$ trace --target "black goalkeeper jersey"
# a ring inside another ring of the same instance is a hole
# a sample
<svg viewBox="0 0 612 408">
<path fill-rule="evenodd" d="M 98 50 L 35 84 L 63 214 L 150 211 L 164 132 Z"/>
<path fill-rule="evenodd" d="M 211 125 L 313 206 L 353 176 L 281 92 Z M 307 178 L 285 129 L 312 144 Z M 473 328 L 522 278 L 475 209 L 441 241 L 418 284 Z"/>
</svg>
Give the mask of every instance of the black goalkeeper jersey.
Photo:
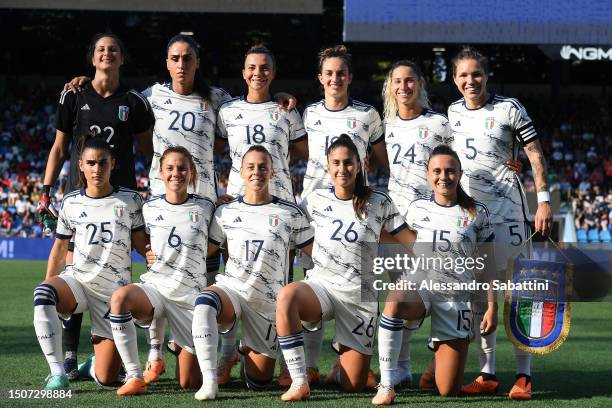
<svg viewBox="0 0 612 408">
<path fill-rule="evenodd" d="M 132 189 L 136 189 L 134 153 L 134 135 L 145 131 L 151 127 L 154 120 L 148 102 L 138 91 L 131 90 L 122 84 L 113 95 L 104 98 L 96 92 L 91 83 L 87 83 L 80 92 L 66 91 L 62 92 L 57 110 L 55 121 L 56 129 L 72 136 L 70 154 L 70 169 L 65 193 L 79 189 L 79 177 L 78 160 L 85 135 L 92 130 L 105 138 L 113 150 L 116 161 L 115 167 L 112 172 L 110 181 L 113 186 L 121 186 Z"/>
</svg>

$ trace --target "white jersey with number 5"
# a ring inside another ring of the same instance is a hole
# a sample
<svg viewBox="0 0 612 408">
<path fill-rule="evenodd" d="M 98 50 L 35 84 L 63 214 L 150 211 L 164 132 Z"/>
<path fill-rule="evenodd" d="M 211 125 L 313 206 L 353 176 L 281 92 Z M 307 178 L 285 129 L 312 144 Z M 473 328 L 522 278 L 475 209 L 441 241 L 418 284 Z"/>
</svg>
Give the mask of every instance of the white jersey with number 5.
<svg viewBox="0 0 612 408">
<path fill-rule="evenodd" d="M 420 116 L 413 119 L 404 120 L 398 116 L 384 122 L 386 147 L 389 161 L 390 173 L 388 188 L 388 193 L 402 215 L 406 216 L 408 204 L 420 196 L 428 196 L 431 192 L 431 187 L 427 180 L 427 164 L 431 153 L 435 147 L 441 144 L 451 145 L 452 140 L 451 133 L 447 118 L 443 115 L 424 108 Z"/>
<path fill-rule="evenodd" d="M 270 193 L 284 200 L 293 202 L 294 198 L 291 177 L 289 170 L 289 145 L 305 138 L 306 136 L 300 115 L 295 109 L 287 112 L 280 109 L 277 102 L 273 101 L 261 103 L 249 103 L 244 96 L 225 102 L 220 108 L 218 125 L 220 137 L 228 140 L 232 165 L 228 181 L 227 194 L 237 196 L 244 193 L 244 185 L 239 173 L 242 162 L 242 157 L 251 145 L 262 145 L 272 154 L 272 165 L 274 174 L 269 183 Z"/>
<path fill-rule="evenodd" d="M 281 287 L 287 284 L 289 269 L 289 250 L 297 248 L 302 248 L 312 242 L 313 232 L 304 213 L 295 204 L 274 197 L 270 203 L 259 205 L 250 205 L 244 202 L 243 197 L 238 198 L 217 208 L 209 231 L 209 240 L 218 245 L 226 241 L 229 257 L 223 274 L 217 275 L 217 282 L 228 285 L 244 298 L 254 309 L 269 319 L 274 320 L 276 297 Z"/>
<path fill-rule="evenodd" d="M 137 192 L 126 188 L 118 187 L 110 194 L 104 197 L 96 198 L 88 197 L 83 189 L 74 191 L 66 195 L 62 200 L 56 232 L 57 239 L 70 239 L 73 235 L 75 245 L 72 272 L 72 276 L 87 287 L 95 296 L 107 302 L 115 290 L 131 282 L 131 233 L 145 228 L 142 213 L 142 198 Z"/>
<path fill-rule="evenodd" d="M 196 295 L 208 286 L 206 279 L 206 262 L 208 243 L 208 231 L 210 222 L 215 209 L 214 203 L 209 199 L 193 194 L 189 194 L 188 198 L 183 204 L 172 204 L 167 201 L 165 195 L 153 197 L 143 205 L 143 215 L 147 232 L 151 238 L 151 248 L 157 259 L 155 263 L 140 277 L 141 281 L 151 284 L 166 298 L 181 304 L 185 307 L 192 309 Z"/>
<path fill-rule="evenodd" d="M 315 238 L 312 254 L 314 268 L 308 271 L 308 279 L 314 279 L 324 283 L 326 287 L 341 299 L 350 303 L 362 303 L 362 287 L 373 288 L 368 283 L 374 276 L 372 270 L 362 270 L 362 265 L 372 265 L 373 259 L 377 254 L 380 236 L 383 229 L 393 235 L 408 227 L 390 197 L 384 193 L 372 190 L 361 220 L 355 215 L 352 199 L 344 200 L 337 198 L 333 188 L 315 190 L 305 198 L 301 204 L 315 228 Z M 370 299 L 374 294 L 369 292 L 364 294 L 364 299 Z"/>
<path fill-rule="evenodd" d="M 164 185 L 159 174 L 160 168 L 159 158 L 168 147 L 177 146 L 183 146 L 192 154 L 198 174 L 198 181 L 194 192 L 215 202 L 217 196 L 213 152 L 218 109 L 222 103 L 231 98 L 229 94 L 222 89 L 212 87 L 209 100 L 195 93 L 188 95 L 177 94 L 172 89 L 172 83 L 157 84 L 146 89 L 143 94 L 149 101 L 155 117 L 155 124 L 153 132 L 153 140 L 154 154 L 149 175 L 151 195 L 162 195 L 165 191 Z"/>
<path fill-rule="evenodd" d="M 516 158 L 519 148 L 536 140 L 538 135 L 524 107 L 515 99 L 492 95 L 487 103 L 479 109 L 467 109 L 464 99 L 455 102 L 449 106 L 448 115 L 454 138 L 453 146 L 460 158 L 464 174 L 461 183 L 467 193 L 475 199 L 485 204 L 490 211 L 492 223 L 526 222 L 528 210 L 525 196 L 516 174 L 506 166 L 507 160 Z"/>
<path fill-rule="evenodd" d="M 302 197 L 305 197 L 316 189 L 323 188 L 328 188 L 332 186 L 331 180 L 327 170 L 327 148 L 342 134 L 348 134 L 356 146 L 363 166 L 369 145 L 384 141 L 382 124 L 379 114 L 372 106 L 353 100 L 349 101 L 348 106 L 341 110 L 330 110 L 325 107 L 324 99 L 308 106 L 305 110 L 303 116 L 304 126 L 308 135 L 309 157 L 306 172 L 304 176 Z"/>
</svg>

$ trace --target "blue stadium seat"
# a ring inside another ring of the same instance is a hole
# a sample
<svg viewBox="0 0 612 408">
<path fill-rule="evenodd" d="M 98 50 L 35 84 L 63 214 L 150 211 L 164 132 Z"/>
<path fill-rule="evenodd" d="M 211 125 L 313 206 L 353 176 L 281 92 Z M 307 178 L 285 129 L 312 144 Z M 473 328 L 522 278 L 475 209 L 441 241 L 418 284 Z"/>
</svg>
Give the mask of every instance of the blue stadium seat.
<svg viewBox="0 0 612 408">
<path fill-rule="evenodd" d="M 577 233 L 577 239 L 579 243 L 587 243 L 588 241 L 587 235 L 586 232 L 582 229 L 578 229 L 576 233 Z"/>
<path fill-rule="evenodd" d="M 588 241 L 591 242 L 599 242 L 599 235 L 596 229 L 591 228 L 588 232 Z"/>
<path fill-rule="evenodd" d="M 611 241 L 611 235 L 609 230 L 607 229 L 603 229 L 605 230 L 600 231 L 599 236 L 599 240 L 603 243 L 610 243 Z"/>
</svg>

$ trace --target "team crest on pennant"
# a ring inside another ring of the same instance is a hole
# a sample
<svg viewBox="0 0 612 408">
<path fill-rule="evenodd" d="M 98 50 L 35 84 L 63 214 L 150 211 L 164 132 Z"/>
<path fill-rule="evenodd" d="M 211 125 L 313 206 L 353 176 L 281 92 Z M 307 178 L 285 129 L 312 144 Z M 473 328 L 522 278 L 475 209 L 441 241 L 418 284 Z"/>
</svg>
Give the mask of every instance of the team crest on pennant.
<svg viewBox="0 0 612 408">
<path fill-rule="evenodd" d="M 270 216 L 269 219 L 269 225 L 272 226 L 278 226 L 280 223 L 280 219 L 278 217 L 274 216 Z"/>
<path fill-rule="evenodd" d="M 128 120 L 129 112 L 129 107 L 124 105 L 120 105 L 118 109 L 118 116 L 119 120 L 124 121 L 124 122 Z"/>
<path fill-rule="evenodd" d="M 357 122 L 356 118 L 348 118 L 347 121 L 347 125 L 349 129 L 355 129 L 357 126 Z"/>
<path fill-rule="evenodd" d="M 429 135 L 429 130 L 427 127 L 423 126 L 421 127 L 419 127 L 418 136 L 420 139 L 424 139 L 428 137 Z"/>
<path fill-rule="evenodd" d="M 522 350 L 530 353 L 543 355 L 554 351 L 562 345 L 569 333 L 571 317 L 571 304 L 566 300 L 571 296 L 573 275 L 573 265 L 569 263 L 564 263 L 520 258 L 510 261 L 507 278 L 514 284 L 521 283 L 511 290 L 506 290 L 504 310 L 504 323 L 507 334 L 512 343 Z M 541 288 L 527 286 L 530 281 L 532 285 L 541 284 Z"/>
<path fill-rule="evenodd" d="M 494 125 L 494 119 L 493 117 L 489 117 L 485 119 L 485 127 L 488 131 L 489 130 L 493 129 Z"/>
<path fill-rule="evenodd" d="M 458 218 L 457 216 L 457 221 L 456 226 L 459 227 L 465 227 L 468 225 L 469 221 L 469 217 L 465 217 L 459 216 Z"/>
<path fill-rule="evenodd" d="M 277 110 L 274 111 L 269 113 L 270 118 L 274 121 L 278 121 L 280 118 L 280 112 Z"/>
<path fill-rule="evenodd" d="M 191 222 L 196 223 L 199 221 L 199 214 L 198 210 L 191 210 L 189 213 L 189 217 L 191 221 Z"/>
<path fill-rule="evenodd" d="M 116 217 L 120 218 L 123 216 L 125 207 L 119 206 L 115 206 L 114 209 L 114 213 Z"/>
</svg>

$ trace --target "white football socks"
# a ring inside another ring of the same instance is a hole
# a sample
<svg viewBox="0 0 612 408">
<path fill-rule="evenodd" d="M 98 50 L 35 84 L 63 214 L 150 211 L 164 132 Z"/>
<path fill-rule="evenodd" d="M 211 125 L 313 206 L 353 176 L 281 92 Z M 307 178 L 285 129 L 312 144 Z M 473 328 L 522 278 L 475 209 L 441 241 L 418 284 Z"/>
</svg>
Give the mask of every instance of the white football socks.
<svg viewBox="0 0 612 408">
<path fill-rule="evenodd" d="M 139 359 L 136 328 L 133 321 L 131 312 L 117 314 L 109 313 L 109 317 L 115 345 L 120 355 L 126 370 L 128 378 L 134 377 L 143 378 L 143 375 Z"/>
<path fill-rule="evenodd" d="M 379 364 L 381 376 L 381 384 L 387 387 L 394 387 L 394 375 L 397 368 L 398 360 L 402 343 L 403 320 L 398 318 L 388 317 L 382 313 L 379 325 L 378 340 L 378 344 Z"/>
</svg>

